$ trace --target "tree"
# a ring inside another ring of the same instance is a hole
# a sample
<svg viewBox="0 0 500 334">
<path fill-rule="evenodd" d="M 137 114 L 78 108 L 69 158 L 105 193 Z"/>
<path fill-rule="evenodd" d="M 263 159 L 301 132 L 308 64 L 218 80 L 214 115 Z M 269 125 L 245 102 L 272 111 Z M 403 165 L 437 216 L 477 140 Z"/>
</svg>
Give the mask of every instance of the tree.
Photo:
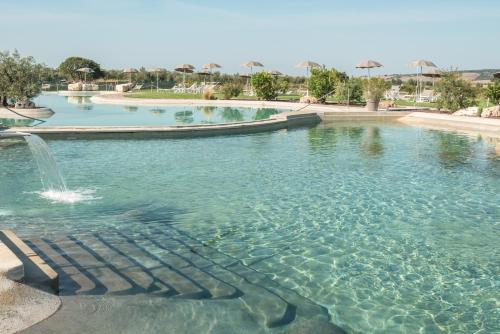
<svg viewBox="0 0 500 334">
<path fill-rule="evenodd" d="M 339 83 L 336 89 L 335 96 L 336 101 L 341 102 L 347 102 L 348 99 L 350 103 L 363 103 L 363 89 L 362 82 L 360 78 L 349 78 L 348 80 L 343 82 Z"/>
<path fill-rule="evenodd" d="M 476 93 L 474 89 L 470 83 L 460 78 L 459 73 L 453 70 L 442 73 L 441 79 L 436 86 L 436 92 L 440 94 L 437 103 L 438 108 L 444 108 L 452 112 L 470 106 L 474 101 Z"/>
<path fill-rule="evenodd" d="M 488 86 L 484 89 L 484 96 L 493 104 L 499 104 L 500 102 L 500 80 L 496 80 L 494 83 Z"/>
<path fill-rule="evenodd" d="M 269 100 L 274 100 L 278 96 L 280 87 L 279 87 L 277 78 L 270 73 L 266 72 L 260 72 L 252 75 L 252 85 L 255 90 L 257 97 L 262 99 Z"/>
<path fill-rule="evenodd" d="M 333 68 L 329 70 L 324 67 L 319 68 L 313 68 L 311 71 L 311 76 L 309 80 L 309 90 L 312 96 L 318 99 L 319 103 L 325 103 L 327 96 L 335 93 L 335 89 L 339 82 L 346 80 L 347 78 L 346 74 L 339 72 Z"/>
<path fill-rule="evenodd" d="M 372 78 L 363 79 L 362 83 L 364 91 L 364 96 L 366 100 L 370 100 L 379 101 L 383 98 L 384 94 L 388 87 L 388 83 L 382 78 L 376 77 L 370 77 Z"/>
<path fill-rule="evenodd" d="M 239 96 L 243 91 L 243 87 L 241 84 L 228 82 L 222 86 L 221 91 L 225 99 L 229 100 L 231 98 Z"/>
<path fill-rule="evenodd" d="M 8 100 L 12 100 L 21 102 L 26 101 L 38 95 L 41 91 L 41 79 L 45 66 L 36 63 L 33 57 L 21 57 L 17 50 L 12 53 L 6 52 L 0 52 L 0 98 L 2 105 L 8 105 Z"/>
<path fill-rule="evenodd" d="M 68 80 L 72 81 L 76 81 L 83 80 L 85 74 L 76 70 L 86 67 L 90 68 L 94 71 L 87 74 L 87 77 L 91 77 L 96 79 L 104 76 L 104 74 L 100 67 L 100 65 L 93 60 L 80 57 L 69 57 L 61 63 L 58 69 L 61 74 Z"/>
</svg>

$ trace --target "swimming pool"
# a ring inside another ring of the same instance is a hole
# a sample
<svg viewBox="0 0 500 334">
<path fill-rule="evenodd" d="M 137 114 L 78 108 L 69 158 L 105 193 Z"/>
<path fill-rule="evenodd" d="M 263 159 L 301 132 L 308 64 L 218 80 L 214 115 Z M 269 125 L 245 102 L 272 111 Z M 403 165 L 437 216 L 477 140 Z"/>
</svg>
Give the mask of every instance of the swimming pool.
<svg viewBox="0 0 500 334">
<path fill-rule="evenodd" d="M 55 113 L 39 126 L 144 126 L 177 125 L 212 124 L 259 120 L 265 119 L 284 110 L 269 108 L 242 108 L 206 106 L 131 106 L 95 104 L 90 101 L 91 97 L 79 96 L 63 96 L 51 93 L 45 93 L 34 99 L 37 105 L 50 107 Z M 5 116 L 0 116 L 0 123 L 11 126 L 25 126 L 39 123 L 35 121 L 17 118 L 12 120 L 6 117 L 10 114 L 6 113 Z"/>
<path fill-rule="evenodd" d="M 320 323 L 334 323 L 349 332 L 392 333 L 491 333 L 498 329 L 499 314 L 500 240 L 500 158 L 490 142 L 474 137 L 389 123 L 344 123 L 321 124 L 315 127 L 250 135 L 181 140 L 113 141 L 48 141 L 70 189 L 86 194 L 86 200 L 73 204 L 52 203 L 38 196 L 41 186 L 38 173 L 25 144 L 10 146 L 0 151 L 0 217 L 2 228 L 10 228 L 54 260 L 60 271 L 65 260 L 92 279 L 95 294 L 103 297 L 92 301 L 99 310 L 119 310 L 109 315 L 133 327 L 135 323 L 151 330 L 170 321 L 184 327 L 171 327 L 184 332 L 281 332 L 296 321 L 317 316 Z M 105 293 L 107 271 L 129 284 L 142 274 L 154 280 L 156 268 L 169 266 L 190 277 L 197 277 L 192 268 L 205 268 L 216 281 L 210 289 L 212 298 L 177 298 L 146 291 L 140 294 L 109 295 Z M 62 294 L 73 295 L 85 290 L 63 274 Z M 239 295 L 232 289 L 225 291 L 220 284 L 256 284 Z M 57 314 L 44 323 L 45 328 L 57 328 Z M 281 305 L 282 298 L 297 307 L 297 312 Z M 224 269 L 239 277 L 228 280 Z M 267 286 L 275 295 L 264 296 Z M 143 311 L 132 311 L 133 304 Z M 208 259 L 217 263 L 200 263 Z M 92 268 L 92 260 L 100 265 Z"/>
</svg>

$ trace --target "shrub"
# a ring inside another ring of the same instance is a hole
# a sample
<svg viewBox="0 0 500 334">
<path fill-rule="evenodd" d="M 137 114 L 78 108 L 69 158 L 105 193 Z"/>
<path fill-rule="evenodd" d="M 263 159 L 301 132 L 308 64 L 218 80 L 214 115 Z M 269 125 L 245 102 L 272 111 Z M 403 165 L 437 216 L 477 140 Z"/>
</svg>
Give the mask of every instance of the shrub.
<svg viewBox="0 0 500 334">
<path fill-rule="evenodd" d="M 215 99 L 214 92 L 215 91 L 211 88 L 205 88 L 202 93 L 203 99 L 207 100 L 211 100 Z"/>
<path fill-rule="evenodd" d="M 308 86 L 310 92 L 313 97 L 317 98 L 320 103 L 325 103 L 327 96 L 335 93 L 335 90 L 338 83 L 347 78 L 345 74 L 341 73 L 334 69 L 329 70 L 323 67 L 321 68 L 313 68 L 311 71 L 311 76 L 309 80 Z"/>
<path fill-rule="evenodd" d="M 222 86 L 221 91 L 225 99 L 230 99 L 238 96 L 242 93 L 243 89 L 242 85 L 237 83 L 227 83 Z"/>
<path fill-rule="evenodd" d="M 474 101 L 476 93 L 474 89 L 470 83 L 460 78 L 459 74 L 455 71 L 452 70 L 442 73 L 442 77 L 436 86 L 436 92 L 440 94 L 437 103 L 438 108 L 444 108 L 452 112 L 456 111 L 463 108 L 469 107 Z"/>
<path fill-rule="evenodd" d="M 76 70 L 86 67 L 91 68 L 93 72 L 87 74 L 87 78 L 91 77 L 96 79 L 101 78 L 104 74 L 99 64 L 92 60 L 80 57 L 68 57 L 60 64 L 58 69 L 61 75 L 65 76 L 69 80 L 75 81 L 83 80 L 85 74 Z"/>
<path fill-rule="evenodd" d="M 361 79 L 357 78 L 350 78 L 348 80 L 338 84 L 335 94 L 335 99 L 339 102 L 347 102 L 348 99 L 350 103 L 359 103 L 363 102 L 363 87 Z"/>
<path fill-rule="evenodd" d="M 253 75 L 251 80 L 253 88 L 258 98 L 266 100 L 275 100 L 279 93 L 279 87 L 277 77 L 267 72 L 260 72 Z"/>
<path fill-rule="evenodd" d="M 500 81 L 495 81 L 495 82 L 484 89 L 484 94 L 485 98 L 489 100 L 489 102 L 493 104 L 497 104 L 500 103 Z"/>
<path fill-rule="evenodd" d="M 380 101 L 382 98 L 389 85 L 384 79 L 376 77 L 371 77 L 362 81 L 363 89 L 365 99 L 368 100 Z"/>
</svg>

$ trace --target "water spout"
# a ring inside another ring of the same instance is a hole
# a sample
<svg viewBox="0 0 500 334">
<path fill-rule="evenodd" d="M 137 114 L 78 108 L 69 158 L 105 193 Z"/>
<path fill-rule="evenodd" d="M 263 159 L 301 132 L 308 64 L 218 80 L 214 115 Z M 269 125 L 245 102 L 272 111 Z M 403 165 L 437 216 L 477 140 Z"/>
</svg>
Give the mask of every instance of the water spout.
<svg viewBox="0 0 500 334">
<path fill-rule="evenodd" d="M 62 175 L 60 172 L 56 162 L 44 140 L 38 136 L 33 134 L 25 136 L 17 135 L 24 137 L 32 153 L 39 170 L 42 184 L 45 192 L 54 192 L 63 193 L 67 192 L 66 184 Z"/>
</svg>

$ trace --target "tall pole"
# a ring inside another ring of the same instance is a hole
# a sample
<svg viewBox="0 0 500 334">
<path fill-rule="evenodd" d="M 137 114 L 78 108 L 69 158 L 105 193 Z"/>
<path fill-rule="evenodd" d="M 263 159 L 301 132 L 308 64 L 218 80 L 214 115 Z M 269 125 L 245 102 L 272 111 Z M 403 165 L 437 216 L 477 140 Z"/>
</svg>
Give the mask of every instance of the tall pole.
<svg viewBox="0 0 500 334">
<path fill-rule="evenodd" d="M 156 75 L 156 89 L 158 93 L 159 90 L 159 74 L 157 70 Z"/>
</svg>

